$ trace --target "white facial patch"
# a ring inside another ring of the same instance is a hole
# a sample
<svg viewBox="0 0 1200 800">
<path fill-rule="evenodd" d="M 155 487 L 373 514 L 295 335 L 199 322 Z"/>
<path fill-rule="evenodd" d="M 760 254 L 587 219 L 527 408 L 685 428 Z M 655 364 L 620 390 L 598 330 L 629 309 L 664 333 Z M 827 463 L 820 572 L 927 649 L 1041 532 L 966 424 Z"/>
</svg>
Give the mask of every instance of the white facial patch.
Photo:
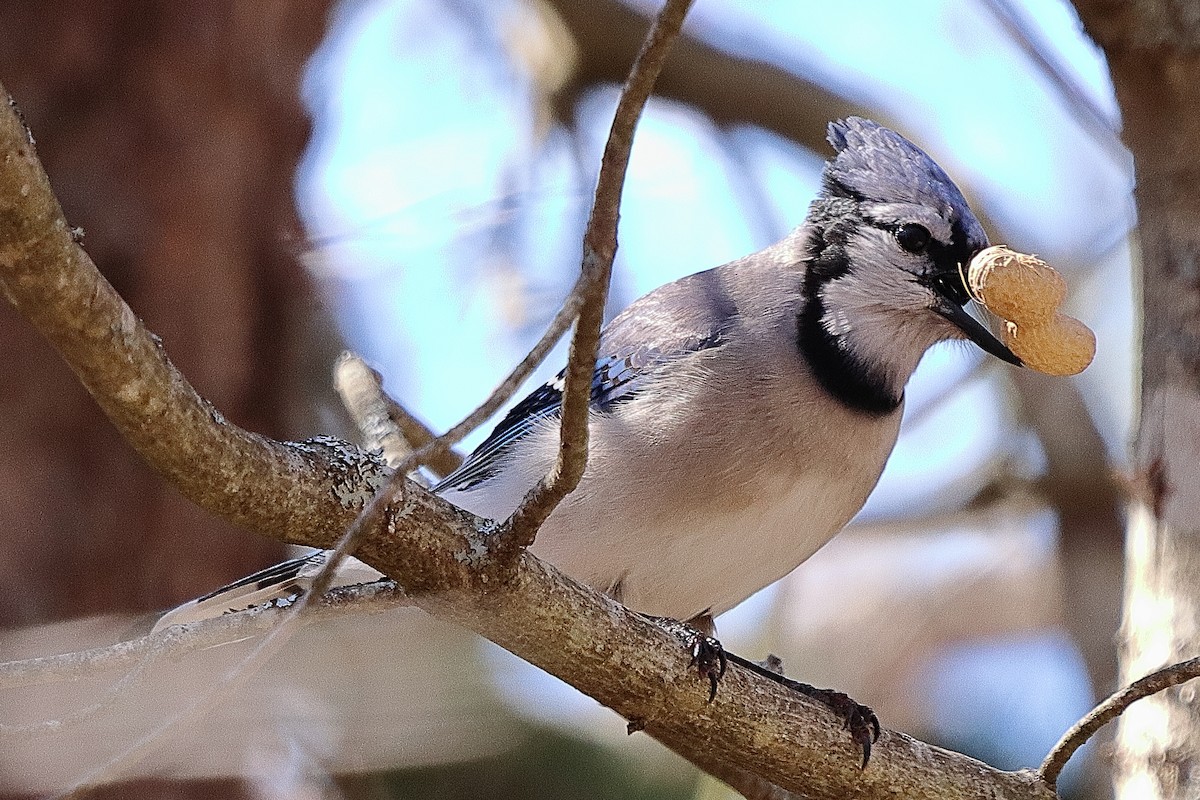
<svg viewBox="0 0 1200 800">
<path fill-rule="evenodd" d="M 907 223 L 920 224 L 928 230 L 934 239 L 943 244 L 949 244 L 954 236 L 949 219 L 951 212 L 949 208 L 935 210 L 923 205 L 917 205 L 909 203 L 875 203 L 864 205 L 862 211 L 866 218 L 884 227 L 894 228 Z"/>
<path fill-rule="evenodd" d="M 906 382 L 927 348 L 940 341 L 957 337 L 960 333 L 952 324 L 931 310 L 935 297 L 932 290 L 917 281 L 917 272 L 922 256 L 905 253 L 892 241 L 890 233 L 874 228 L 865 231 L 848 245 L 855 268 L 825 284 L 820 293 L 824 314 L 820 323 L 837 338 L 843 350 L 853 354 L 863 363 L 886 375 L 900 387 Z"/>
</svg>

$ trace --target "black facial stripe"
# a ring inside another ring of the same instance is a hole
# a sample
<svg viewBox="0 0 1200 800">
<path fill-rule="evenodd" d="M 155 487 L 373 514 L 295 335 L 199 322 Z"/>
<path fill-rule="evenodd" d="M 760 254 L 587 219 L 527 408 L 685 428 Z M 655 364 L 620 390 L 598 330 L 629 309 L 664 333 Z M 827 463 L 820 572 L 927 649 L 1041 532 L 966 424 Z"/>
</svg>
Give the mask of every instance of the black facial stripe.
<svg viewBox="0 0 1200 800">
<path fill-rule="evenodd" d="M 958 272 L 959 264 L 965 266 L 979 248 L 973 246 L 960 220 L 955 219 L 951 226 L 950 243 L 943 242 L 935 237 L 931 237 L 921 253 L 934 263 L 937 272 Z M 864 219 L 868 224 L 880 230 L 886 231 L 894 235 L 909 222 L 882 221 L 875 219 Z"/>
<path fill-rule="evenodd" d="M 829 394 L 849 408 L 874 416 L 884 416 L 895 411 L 903 400 L 903 391 L 893 394 L 886 376 L 865 363 L 843 347 L 839 337 L 829 332 L 823 323 L 825 309 L 821 294 L 822 287 L 849 272 L 849 257 L 846 251 L 844 238 L 829 237 L 830 230 L 819 230 L 810 242 L 808 263 L 802 290 L 805 301 L 797 320 L 797 345 L 816 379 Z"/>
<path fill-rule="evenodd" d="M 967 264 L 980 248 L 977 242 L 973 244 L 961 220 L 955 219 L 951 225 L 951 235 L 948 243 L 932 238 L 928 241 L 920 255 L 932 263 L 932 267 L 917 277 L 918 282 L 932 288 L 960 305 L 965 305 L 970 298 L 964 282 Z M 874 227 L 894 234 L 907 223 L 884 222 L 877 220 L 866 220 Z"/>
<path fill-rule="evenodd" d="M 948 244 L 940 242 L 935 239 L 931 241 L 927 248 L 927 252 L 935 267 L 935 271 L 939 273 L 958 273 L 960 265 L 964 268 L 976 251 L 969 239 L 961 220 L 955 219 L 951 226 L 951 239 Z"/>
</svg>

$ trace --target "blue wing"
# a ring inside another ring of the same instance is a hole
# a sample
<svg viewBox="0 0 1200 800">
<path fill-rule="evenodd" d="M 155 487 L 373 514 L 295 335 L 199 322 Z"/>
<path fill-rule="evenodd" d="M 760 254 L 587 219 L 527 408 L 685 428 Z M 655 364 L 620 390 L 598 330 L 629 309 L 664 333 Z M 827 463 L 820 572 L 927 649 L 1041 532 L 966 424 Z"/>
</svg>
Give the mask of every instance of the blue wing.
<svg viewBox="0 0 1200 800">
<path fill-rule="evenodd" d="M 635 396 L 647 378 L 672 361 L 687 354 L 722 345 L 727 324 L 735 312 L 721 286 L 721 270 L 709 270 L 680 280 L 652 292 L 633 304 L 607 326 L 601 338 L 601 355 L 594 370 L 591 389 L 591 404 L 594 411 L 605 412 Z M 540 424 L 560 413 L 565 372 L 560 372 L 555 379 L 539 387 L 509 411 L 489 436 L 458 469 L 434 487 L 434 492 L 446 489 L 468 490 L 494 476 L 513 447 Z"/>
</svg>

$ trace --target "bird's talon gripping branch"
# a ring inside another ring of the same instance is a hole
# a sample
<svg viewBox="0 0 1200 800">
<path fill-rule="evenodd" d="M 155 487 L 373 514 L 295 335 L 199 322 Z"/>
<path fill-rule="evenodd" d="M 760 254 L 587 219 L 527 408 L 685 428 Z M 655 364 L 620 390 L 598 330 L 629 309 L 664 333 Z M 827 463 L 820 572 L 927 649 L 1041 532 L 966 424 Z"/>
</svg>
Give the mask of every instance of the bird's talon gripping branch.
<svg viewBox="0 0 1200 800">
<path fill-rule="evenodd" d="M 863 755 L 861 768 L 865 769 L 869 761 L 873 743 L 878 740 L 882 730 L 877 716 L 870 707 L 858 703 L 844 693 L 830 690 L 820 689 L 809 686 L 805 694 L 829 707 L 843 722 L 843 726 L 849 731 L 853 740 L 861 747 Z"/>
<path fill-rule="evenodd" d="M 726 671 L 728 663 L 727 656 L 723 647 L 719 641 L 712 637 L 704 635 L 698 632 L 693 632 L 692 655 L 690 666 L 694 666 L 702 679 L 707 679 L 709 683 L 709 704 L 715 699 L 719 683 Z"/>
<path fill-rule="evenodd" d="M 870 707 L 858 703 L 844 693 L 832 690 L 822 689 L 788 678 L 774 668 L 779 660 L 770 658 L 764 663 L 753 662 L 731 653 L 727 658 L 738 665 L 787 687 L 826 706 L 843 722 L 843 727 L 849 731 L 853 740 L 859 745 L 863 753 L 862 768 L 865 769 L 870 758 L 873 743 L 881 736 L 881 725 L 876 715 Z"/>
<path fill-rule="evenodd" d="M 648 619 L 666 629 L 684 643 L 691 653 L 689 667 L 695 667 L 700 678 L 709 682 L 709 704 L 715 699 L 719 683 L 726 671 L 730 657 L 718 640 L 699 630 L 691 624 L 667 617 L 643 615 Z"/>
</svg>

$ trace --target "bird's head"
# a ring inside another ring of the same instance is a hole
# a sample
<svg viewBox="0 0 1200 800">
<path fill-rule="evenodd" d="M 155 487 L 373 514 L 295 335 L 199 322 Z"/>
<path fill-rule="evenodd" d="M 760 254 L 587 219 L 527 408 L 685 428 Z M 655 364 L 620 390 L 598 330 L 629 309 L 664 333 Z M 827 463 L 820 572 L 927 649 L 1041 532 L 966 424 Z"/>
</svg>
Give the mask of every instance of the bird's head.
<svg viewBox="0 0 1200 800">
<path fill-rule="evenodd" d="M 991 355 L 1020 366 L 1020 360 L 964 308 L 970 299 L 962 278 L 970 259 L 988 245 L 987 236 L 956 185 L 928 155 L 894 131 L 864 119 L 853 117 L 830 125 L 828 138 L 838 154 L 826 164 L 821 192 L 808 211 L 806 248 L 805 307 L 800 320 L 800 343 L 821 382 L 844 401 L 867 412 L 888 413 L 899 405 L 906 381 L 928 346 L 946 339 L 969 339 Z"/>
</svg>

